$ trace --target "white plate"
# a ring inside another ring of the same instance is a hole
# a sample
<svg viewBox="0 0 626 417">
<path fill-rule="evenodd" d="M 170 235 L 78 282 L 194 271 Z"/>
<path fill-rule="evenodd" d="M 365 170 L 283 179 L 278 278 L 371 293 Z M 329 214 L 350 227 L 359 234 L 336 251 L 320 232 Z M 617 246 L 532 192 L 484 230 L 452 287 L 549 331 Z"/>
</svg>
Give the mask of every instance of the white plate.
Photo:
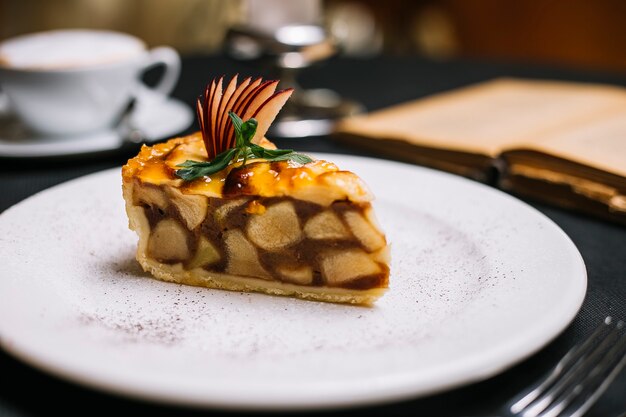
<svg viewBox="0 0 626 417">
<path fill-rule="evenodd" d="M 372 309 L 174 285 L 153 280 L 141 272 L 134 259 L 136 236 L 128 230 L 122 202 L 119 170 L 107 171 L 75 180 L 43 192 L 10 209 L 0 216 L 0 248 L 4 256 L 0 266 L 0 344 L 9 352 L 35 366 L 71 380 L 105 390 L 148 399 L 190 405 L 244 409 L 293 409 L 333 407 L 384 402 L 428 394 L 492 376 L 537 351 L 566 327 L 578 311 L 586 291 L 586 272 L 580 254 L 566 235 L 546 217 L 516 199 L 482 185 L 450 175 L 394 162 L 336 155 L 326 155 L 344 168 L 360 173 L 378 196 L 374 207 L 392 245 L 391 289 Z"/>
<path fill-rule="evenodd" d="M 87 154 L 117 150 L 124 145 L 129 127 L 109 130 L 66 138 L 36 137 L 26 131 L 20 123 L 9 115 L 3 115 L 0 110 L 0 157 L 26 158 L 35 157 L 49 157 L 66 156 Z M 193 121 L 193 114 L 190 108 L 182 102 L 172 98 L 155 101 L 135 110 L 129 119 L 132 124 L 132 129 L 141 132 L 141 141 L 151 143 L 178 133 L 189 127 Z"/>
</svg>

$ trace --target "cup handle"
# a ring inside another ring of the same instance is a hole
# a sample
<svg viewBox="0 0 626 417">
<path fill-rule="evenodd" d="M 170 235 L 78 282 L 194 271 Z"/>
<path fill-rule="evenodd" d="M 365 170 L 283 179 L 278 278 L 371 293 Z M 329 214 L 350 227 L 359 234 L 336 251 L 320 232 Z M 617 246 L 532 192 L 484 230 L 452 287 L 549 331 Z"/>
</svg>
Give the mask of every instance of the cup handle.
<svg viewBox="0 0 626 417">
<path fill-rule="evenodd" d="M 157 85 L 152 87 L 141 86 L 147 90 L 151 90 L 152 95 L 158 95 L 164 97 L 168 96 L 173 90 L 179 78 L 181 67 L 181 60 L 179 55 L 173 48 L 167 47 L 157 47 L 148 51 L 148 58 L 143 70 L 144 72 L 149 69 L 158 65 L 165 65 L 165 71 Z"/>
</svg>

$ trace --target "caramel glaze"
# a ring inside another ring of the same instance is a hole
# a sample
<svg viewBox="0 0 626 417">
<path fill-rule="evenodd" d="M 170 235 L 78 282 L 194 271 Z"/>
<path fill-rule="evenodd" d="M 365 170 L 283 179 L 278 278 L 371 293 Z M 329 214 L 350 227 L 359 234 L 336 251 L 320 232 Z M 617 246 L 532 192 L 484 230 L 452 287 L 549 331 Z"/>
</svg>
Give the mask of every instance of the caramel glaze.
<svg viewBox="0 0 626 417">
<path fill-rule="evenodd" d="M 222 226 L 218 225 L 211 213 L 221 206 L 233 200 L 226 198 L 208 198 L 208 215 L 200 225 L 188 233 L 188 246 L 193 254 L 197 249 L 200 236 L 207 238 L 220 252 L 221 260 L 216 263 L 203 267 L 210 272 L 224 272 L 228 261 L 228 257 L 222 236 L 225 231 L 236 229 L 245 230 L 248 219 L 251 215 L 247 210 L 250 204 L 259 204 L 266 207 L 288 199 L 293 205 L 302 224 L 325 208 L 320 205 L 287 197 L 247 198 L 245 202 L 230 211 Z M 282 277 L 272 269 L 278 262 L 284 263 L 286 259 L 293 259 L 294 266 L 305 264 L 313 268 L 313 281 L 312 286 L 323 286 L 327 284 L 322 277 L 318 255 L 323 250 L 357 248 L 367 250 L 356 238 L 336 240 L 313 240 L 306 237 L 282 251 L 274 252 L 267 251 L 257 247 L 260 263 L 265 270 L 269 272 L 274 280 L 283 281 Z M 381 272 L 376 274 L 361 277 L 345 283 L 337 287 L 361 290 L 388 285 L 389 266 L 378 262 Z M 187 230 L 183 220 L 176 209 L 171 205 L 165 210 L 144 203 L 140 203 L 143 207 L 152 230 L 159 221 L 167 218 L 176 219 L 186 231 Z M 345 201 L 336 201 L 329 207 L 343 220 L 342 213 L 349 210 L 363 212 L 368 204 L 357 204 Z M 158 261 L 171 264 L 182 262 L 184 266 L 187 260 L 181 260 Z"/>
<path fill-rule="evenodd" d="M 178 165 L 188 160 L 207 161 L 206 152 L 200 135 L 196 133 L 189 136 L 174 139 L 149 147 L 144 145 L 136 157 L 129 160 L 122 170 L 122 176 L 125 183 L 137 180 L 144 184 L 161 185 L 168 184 L 187 194 L 197 194 L 209 197 L 234 197 L 238 195 L 254 195 L 266 197 L 291 196 L 297 199 L 311 200 L 319 204 L 328 205 L 334 201 L 344 199 L 356 202 L 372 201 L 373 197 L 365 183 L 356 175 L 348 171 L 341 171 L 337 166 L 330 162 L 318 160 L 303 165 L 289 161 L 271 162 L 263 160 L 251 160 L 243 167 L 240 162 L 231 164 L 224 169 L 209 176 L 186 182 L 176 176 L 175 171 L 179 169 Z M 265 140 L 259 144 L 267 148 L 273 148 L 272 142 Z M 306 194 L 312 187 L 321 190 L 314 194 Z"/>
</svg>

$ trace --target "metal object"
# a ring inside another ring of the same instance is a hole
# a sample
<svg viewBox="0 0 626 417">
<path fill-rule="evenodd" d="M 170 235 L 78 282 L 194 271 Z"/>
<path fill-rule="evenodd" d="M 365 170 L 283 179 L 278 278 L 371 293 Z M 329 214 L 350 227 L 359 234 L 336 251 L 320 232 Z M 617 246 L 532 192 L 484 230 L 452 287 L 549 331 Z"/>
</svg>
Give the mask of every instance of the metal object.
<svg viewBox="0 0 626 417">
<path fill-rule="evenodd" d="M 622 321 L 615 322 L 611 317 L 607 317 L 604 321 L 585 341 L 571 349 L 541 381 L 524 391 L 495 414 L 503 417 L 582 417 L 606 390 L 626 364 L 626 332 Z"/>
<path fill-rule="evenodd" d="M 228 32 L 225 44 L 227 53 L 235 59 L 254 62 L 268 67 L 273 76 L 281 80 L 281 88 L 295 88 L 295 92 L 272 125 L 269 135 L 275 137 L 303 137 L 329 134 L 338 119 L 365 111 L 364 107 L 357 102 L 343 98 L 337 93 L 328 89 L 303 89 L 298 85 L 297 76 L 300 70 L 307 68 L 336 54 L 337 48 L 334 41 L 320 25 L 288 25 L 280 27 L 272 33 L 268 33 L 244 27 L 233 28 Z"/>
<path fill-rule="evenodd" d="M 133 98 L 129 103 L 115 125 L 118 133 L 123 142 L 124 146 L 130 144 L 135 145 L 144 143 L 146 139 L 144 132 L 140 129 L 134 121 L 132 116 L 138 103 Z"/>
</svg>

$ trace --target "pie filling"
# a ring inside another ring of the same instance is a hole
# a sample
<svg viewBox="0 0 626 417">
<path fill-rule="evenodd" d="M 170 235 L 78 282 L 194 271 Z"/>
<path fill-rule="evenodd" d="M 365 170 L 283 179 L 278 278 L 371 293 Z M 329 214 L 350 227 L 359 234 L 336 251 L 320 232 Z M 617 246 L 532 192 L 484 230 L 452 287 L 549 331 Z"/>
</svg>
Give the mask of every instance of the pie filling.
<svg viewBox="0 0 626 417">
<path fill-rule="evenodd" d="M 216 276 L 223 274 L 280 282 L 299 286 L 356 290 L 382 289 L 388 287 L 389 255 L 385 238 L 378 228 L 370 203 L 339 200 L 326 205 L 285 196 L 264 196 L 233 193 L 231 197 L 214 197 L 202 195 L 185 194 L 170 185 L 155 185 L 134 179 L 132 186 L 132 205 L 142 208 L 149 227 L 145 256 L 162 264 L 177 265 L 188 271 L 200 269 Z"/>
</svg>

